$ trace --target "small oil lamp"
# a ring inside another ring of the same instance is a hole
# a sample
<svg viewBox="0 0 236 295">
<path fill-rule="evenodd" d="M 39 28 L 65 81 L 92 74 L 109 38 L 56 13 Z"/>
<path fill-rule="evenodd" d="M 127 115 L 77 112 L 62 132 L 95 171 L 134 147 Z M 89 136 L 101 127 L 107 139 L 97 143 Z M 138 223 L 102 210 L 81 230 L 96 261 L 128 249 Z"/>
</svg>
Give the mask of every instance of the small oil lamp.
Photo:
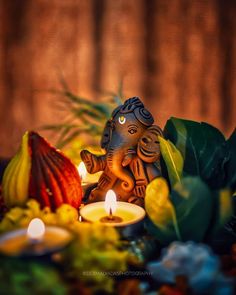
<svg viewBox="0 0 236 295">
<path fill-rule="evenodd" d="M 86 205 L 80 209 L 80 214 L 85 221 L 93 222 L 97 222 L 106 225 L 106 226 L 125 227 L 136 224 L 143 220 L 145 216 L 145 210 L 141 207 L 137 205 L 125 202 L 116 201 L 116 195 L 113 190 L 109 190 L 106 195 L 105 201 L 100 202 L 96 202 Z"/>
<path fill-rule="evenodd" d="M 7 256 L 18 257 L 33 257 L 49 255 L 58 252 L 63 249 L 72 241 L 73 237 L 72 233 L 67 230 L 66 229 L 54 226 L 45 226 L 42 220 L 38 218 L 34 218 L 29 224 L 28 228 L 14 230 L 1 235 L 0 238 L 0 253 Z"/>
</svg>

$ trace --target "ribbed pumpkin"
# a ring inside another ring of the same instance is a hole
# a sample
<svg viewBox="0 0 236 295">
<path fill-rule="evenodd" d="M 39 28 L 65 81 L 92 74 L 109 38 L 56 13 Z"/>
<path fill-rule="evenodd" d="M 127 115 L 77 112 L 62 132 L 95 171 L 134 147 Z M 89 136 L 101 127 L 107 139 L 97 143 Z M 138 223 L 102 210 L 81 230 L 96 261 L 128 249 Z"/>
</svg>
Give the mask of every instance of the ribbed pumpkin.
<svg viewBox="0 0 236 295">
<path fill-rule="evenodd" d="M 29 197 L 34 198 L 43 206 L 41 207 L 48 206 L 54 210 L 62 204 L 65 203 L 69 204 L 76 208 L 80 207 L 82 196 L 82 190 L 80 177 L 74 164 L 61 152 L 48 143 L 45 139 L 35 132 L 29 132 L 24 135 L 24 143 L 18 153 L 20 152 L 23 146 L 24 146 L 24 153 L 28 153 L 28 156 L 23 157 L 23 156 L 12 159 L 14 165 L 9 164 L 4 174 L 3 181 L 3 194 L 5 202 L 9 207 L 16 205 L 24 205 Z M 19 167 L 16 162 L 21 160 L 29 161 L 28 165 L 29 169 L 25 173 L 23 178 L 19 168 L 16 172 L 14 167 Z M 28 186 L 27 189 L 22 189 L 22 194 L 16 193 L 18 189 L 11 186 L 23 187 Z M 8 177 L 14 173 L 14 178 L 11 182 Z M 25 148 L 26 143 L 28 144 L 28 148 Z"/>
</svg>

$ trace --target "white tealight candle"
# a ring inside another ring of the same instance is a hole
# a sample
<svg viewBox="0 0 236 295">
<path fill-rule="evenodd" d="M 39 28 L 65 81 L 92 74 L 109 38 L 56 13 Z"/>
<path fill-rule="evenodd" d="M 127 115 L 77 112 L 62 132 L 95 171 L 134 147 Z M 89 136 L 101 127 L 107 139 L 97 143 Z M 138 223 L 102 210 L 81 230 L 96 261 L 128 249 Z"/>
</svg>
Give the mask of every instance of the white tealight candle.
<svg viewBox="0 0 236 295">
<path fill-rule="evenodd" d="M 109 226 L 124 227 L 133 224 L 137 223 L 145 218 L 145 210 L 139 206 L 130 203 L 124 202 L 117 202 L 115 193 L 111 190 L 109 190 L 106 195 L 105 201 L 101 202 L 97 202 L 86 205 L 80 210 L 80 214 L 84 220 L 91 222 L 97 222 Z"/>
<path fill-rule="evenodd" d="M 45 226 L 42 220 L 35 218 L 29 224 L 28 228 L 19 229 L 5 233 L 0 236 L 0 253 L 4 254 L 4 255 L 20 257 L 23 256 L 39 256 L 51 254 L 57 252 L 61 250 L 69 244 L 73 238 L 72 233 L 65 229 L 60 227 L 54 226 Z"/>
</svg>

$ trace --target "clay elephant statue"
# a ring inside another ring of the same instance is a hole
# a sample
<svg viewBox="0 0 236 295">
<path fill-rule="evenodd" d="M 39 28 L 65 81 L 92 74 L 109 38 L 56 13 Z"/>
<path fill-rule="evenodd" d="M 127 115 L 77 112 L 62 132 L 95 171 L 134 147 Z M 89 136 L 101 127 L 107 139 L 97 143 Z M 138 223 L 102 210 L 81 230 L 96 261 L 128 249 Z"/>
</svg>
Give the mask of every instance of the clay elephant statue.
<svg viewBox="0 0 236 295">
<path fill-rule="evenodd" d="M 138 97 L 134 97 L 125 101 L 125 103 L 114 110 L 112 114 L 111 119 L 107 121 L 101 141 L 101 147 L 105 150 L 105 154 L 101 156 L 97 156 L 86 150 L 81 151 L 81 157 L 85 164 L 88 172 L 93 174 L 99 171 L 103 171 L 96 187 L 91 192 L 89 198 L 89 202 L 100 201 L 105 199 L 106 192 L 112 188 L 116 193 L 118 200 L 131 202 L 143 206 L 146 187 L 149 182 L 155 178 L 161 176 L 160 165 L 160 147 L 158 139 L 158 135 L 162 135 L 162 130 L 157 126 L 153 125 L 154 119 Z"/>
</svg>

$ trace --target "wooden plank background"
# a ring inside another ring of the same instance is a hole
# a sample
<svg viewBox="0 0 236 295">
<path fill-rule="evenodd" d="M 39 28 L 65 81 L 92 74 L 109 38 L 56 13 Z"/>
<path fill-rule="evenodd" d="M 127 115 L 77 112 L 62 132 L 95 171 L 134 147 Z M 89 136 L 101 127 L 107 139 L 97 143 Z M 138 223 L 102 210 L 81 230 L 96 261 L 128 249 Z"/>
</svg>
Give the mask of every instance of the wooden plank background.
<svg viewBox="0 0 236 295">
<path fill-rule="evenodd" d="M 232 0 L 170 0 L 33 0 L 0 0 L 0 156 L 10 156 L 15 152 L 23 132 L 27 129 L 31 129 L 60 120 L 60 115 L 55 106 L 55 97 L 43 90 L 60 87 L 58 73 L 62 72 L 72 91 L 80 95 L 100 100 L 101 90 L 116 91 L 120 80 L 124 79 L 124 92 L 127 97 L 139 95 L 155 116 L 156 122 L 162 126 L 170 116 L 175 116 L 211 122 L 228 135 L 235 127 L 236 106 L 236 2 Z"/>
</svg>

